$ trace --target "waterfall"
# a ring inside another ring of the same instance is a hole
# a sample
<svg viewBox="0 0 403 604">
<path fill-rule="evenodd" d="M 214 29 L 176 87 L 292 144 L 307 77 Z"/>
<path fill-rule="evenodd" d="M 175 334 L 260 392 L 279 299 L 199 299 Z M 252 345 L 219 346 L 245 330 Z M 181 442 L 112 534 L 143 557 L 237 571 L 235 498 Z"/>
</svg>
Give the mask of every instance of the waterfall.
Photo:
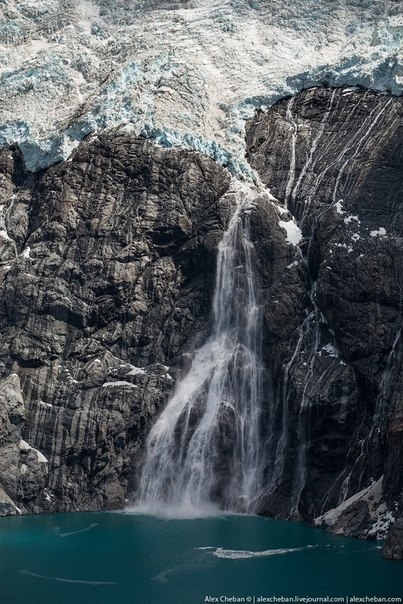
<svg viewBox="0 0 403 604">
<path fill-rule="evenodd" d="M 215 291 L 213 303 L 213 328 L 211 337 L 195 354 L 189 371 L 178 384 L 175 392 L 149 434 L 139 487 L 139 503 L 142 508 L 158 508 L 168 505 L 180 510 L 197 509 L 214 504 L 223 509 L 237 511 L 253 511 L 254 504 L 261 491 L 263 467 L 263 445 L 261 435 L 262 387 L 263 367 L 260 359 L 261 337 L 261 308 L 259 304 L 252 265 L 253 247 L 249 237 L 251 204 L 246 194 L 240 193 L 237 197 L 237 205 L 218 249 Z"/>
</svg>

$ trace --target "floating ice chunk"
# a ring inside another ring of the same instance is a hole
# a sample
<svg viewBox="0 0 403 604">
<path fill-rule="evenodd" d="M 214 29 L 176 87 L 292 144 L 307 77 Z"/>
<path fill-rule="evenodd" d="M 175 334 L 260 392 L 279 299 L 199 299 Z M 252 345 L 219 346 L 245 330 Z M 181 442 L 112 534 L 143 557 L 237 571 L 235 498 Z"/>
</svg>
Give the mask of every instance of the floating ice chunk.
<svg viewBox="0 0 403 604">
<path fill-rule="evenodd" d="M 295 246 L 299 244 L 302 239 L 302 233 L 300 229 L 294 221 L 290 220 L 291 221 L 279 221 L 278 225 L 286 231 L 286 236 L 287 242 Z"/>
</svg>

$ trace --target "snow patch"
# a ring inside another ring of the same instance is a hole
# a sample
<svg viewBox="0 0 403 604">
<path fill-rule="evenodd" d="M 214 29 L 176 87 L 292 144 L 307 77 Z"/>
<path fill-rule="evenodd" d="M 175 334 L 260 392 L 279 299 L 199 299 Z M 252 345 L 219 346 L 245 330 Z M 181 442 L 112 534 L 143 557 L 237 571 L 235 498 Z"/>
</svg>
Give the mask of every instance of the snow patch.
<svg viewBox="0 0 403 604">
<path fill-rule="evenodd" d="M 325 352 L 327 353 L 327 357 L 328 356 L 336 358 L 340 355 L 339 354 L 337 348 L 333 345 L 329 343 L 328 345 L 323 346 L 320 352 L 324 351 Z"/>
<path fill-rule="evenodd" d="M 300 229 L 294 221 L 290 220 L 291 221 L 279 221 L 278 225 L 286 231 L 286 236 L 287 242 L 295 246 L 299 244 L 302 239 L 302 233 Z"/>
<path fill-rule="evenodd" d="M 359 501 L 363 501 L 367 503 L 370 516 L 373 523 L 367 532 L 368 536 L 381 535 L 382 531 L 385 532 L 391 521 L 392 514 L 387 511 L 384 503 L 381 504 L 383 475 L 369 486 L 353 495 L 338 506 L 328 511 L 314 520 L 316 526 L 324 526 L 328 528 L 333 528 L 333 532 L 338 534 L 343 532 L 343 514 L 355 503 Z M 340 525 L 337 524 L 340 520 Z"/>
<path fill-rule="evenodd" d="M 342 207 L 342 201 L 344 200 L 339 200 L 335 205 L 336 212 L 339 214 L 344 214 L 345 212 Z"/>
<path fill-rule="evenodd" d="M 231 550 L 218 547 L 202 547 L 196 549 L 204 550 L 218 558 L 235 560 L 242 559 L 265 557 L 287 554 L 297 552 L 316 547 L 318 546 L 315 545 L 302 546 L 304 547 L 293 548 L 273 549 L 260 551 L 240 550 Z"/>
<path fill-rule="evenodd" d="M 289 211 L 286 207 L 280 205 L 276 199 L 272 197 L 271 202 L 272 204 L 279 213 L 281 215 L 285 215 L 291 217 L 291 215 Z"/>
<path fill-rule="evenodd" d="M 52 499 L 54 499 L 54 495 L 51 493 L 49 493 L 48 489 L 44 489 L 44 496 L 46 501 L 50 503 L 52 502 Z"/>
<path fill-rule="evenodd" d="M 378 515 L 377 519 L 370 528 L 367 533 L 368 537 L 374 537 L 377 539 L 384 539 L 389 530 L 391 525 L 395 522 L 395 517 L 392 511 L 384 509 L 381 509 Z"/>
<path fill-rule="evenodd" d="M 113 387 L 123 387 L 138 388 L 138 386 L 129 382 L 125 381 L 116 381 L 112 382 L 106 382 L 102 384 L 102 388 Z"/>
<path fill-rule="evenodd" d="M 133 366 L 132 367 L 132 368 L 128 373 L 127 375 L 142 375 L 146 374 L 146 371 L 144 369 Z"/>
<path fill-rule="evenodd" d="M 34 450 L 36 451 L 38 463 L 48 463 L 48 459 L 38 450 Z"/>
<path fill-rule="evenodd" d="M 377 230 L 370 231 L 370 236 L 373 237 L 384 236 L 386 235 L 386 231 L 384 227 L 381 227 Z"/>
<path fill-rule="evenodd" d="M 361 221 L 360 220 L 358 216 L 354 215 L 350 215 L 344 218 L 344 223 L 346 224 L 350 224 L 353 220 L 358 222 L 360 224 Z"/>
<path fill-rule="evenodd" d="M 8 234 L 6 230 L 2 229 L 0 231 L 0 236 L 3 240 L 7 240 L 11 241 L 11 239 Z"/>
<path fill-rule="evenodd" d="M 31 450 L 35 452 L 37 456 L 38 463 L 48 463 L 48 461 L 46 457 L 38 450 L 29 445 L 25 440 L 20 440 L 19 445 L 19 450 L 23 452 L 27 452 Z M 25 473 L 26 469 L 24 472 L 21 473 Z M 26 464 L 22 464 L 22 466 Z"/>
<path fill-rule="evenodd" d="M 343 502 L 335 508 L 333 508 L 321 516 L 317 517 L 314 521 L 315 525 L 319 526 L 323 524 L 328 527 L 332 527 L 341 516 L 343 512 L 349 508 L 355 502 L 365 498 L 373 487 L 373 485 L 364 489 L 352 496 L 348 499 Z"/>
</svg>

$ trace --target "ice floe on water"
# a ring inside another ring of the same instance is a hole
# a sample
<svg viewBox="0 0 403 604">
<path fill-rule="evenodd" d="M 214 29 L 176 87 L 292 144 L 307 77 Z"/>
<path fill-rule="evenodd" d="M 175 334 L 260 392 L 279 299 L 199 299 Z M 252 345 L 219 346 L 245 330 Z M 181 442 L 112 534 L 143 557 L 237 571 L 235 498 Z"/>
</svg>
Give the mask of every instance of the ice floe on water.
<svg viewBox="0 0 403 604">
<path fill-rule="evenodd" d="M 264 550 L 260 551 L 240 550 L 225 549 L 220 547 L 207 546 L 196 548 L 199 550 L 204 550 L 209 553 L 218 558 L 229 559 L 242 559 L 266 557 L 279 555 L 283 555 L 317 547 L 317 545 L 309 545 L 296 548 L 281 548 Z"/>
</svg>

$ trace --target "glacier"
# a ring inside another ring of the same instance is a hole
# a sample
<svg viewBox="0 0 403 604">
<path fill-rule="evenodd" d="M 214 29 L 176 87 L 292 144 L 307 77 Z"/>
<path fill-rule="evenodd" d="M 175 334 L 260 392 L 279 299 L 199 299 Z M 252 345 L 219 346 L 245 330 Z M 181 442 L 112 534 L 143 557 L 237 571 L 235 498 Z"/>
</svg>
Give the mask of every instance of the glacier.
<svg viewBox="0 0 403 604">
<path fill-rule="evenodd" d="M 242 178 L 253 178 L 253 174 L 245 159 L 244 122 L 258 108 L 270 107 L 279 99 L 314 85 L 363 86 L 400 95 L 403 88 L 403 10 L 395 0 L 295 0 L 292 4 L 279 0 L 169 0 L 148 2 L 135 0 L 8 0 L 0 3 L 0 147 L 19 146 L 28 170 L 35 171 L 66 159 L 81 140 L 100 129 L 122 126 L 132 129 L 135 134 L 151 138 L 163 146 L 179 146 L 205 153 Z"/>
</svg>

